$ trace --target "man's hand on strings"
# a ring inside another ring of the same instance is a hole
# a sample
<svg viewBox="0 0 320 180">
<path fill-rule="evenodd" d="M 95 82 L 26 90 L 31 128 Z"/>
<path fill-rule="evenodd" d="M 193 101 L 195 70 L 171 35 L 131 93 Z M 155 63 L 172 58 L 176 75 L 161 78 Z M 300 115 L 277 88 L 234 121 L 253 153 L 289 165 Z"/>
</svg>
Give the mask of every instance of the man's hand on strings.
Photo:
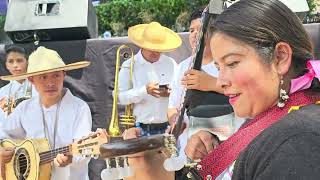
<svg viewBox="0 0 320 180">
<path fill-rule="evenodd" d="M 160 93 L 161 93 L 159 88 L 159 84 L 157 83 L 150 83 L 146 85 L 146 87 L 147 93 L 153 96 L 158 98 L 160 97 Z"/>
<path fill-rule="evenodd" d="M 202 71 L 200 71 L 193 69 L 191 69 L 186 71 L 182 79 L 181 80 L 181 84 L 187 88 L 188 89 L 192 89 L 204 91 L 216 91 L 216 78 Z"/>
<path fill-rule="evenodd" d="M 72 163 L 72 159 L 74 157 L 71 155 L 58 154 L 54 160 L 54 162 L 55 166 L 60 167 L 64 167 Z"/>
<path fill-rule="evenodd" d="M 96 133 L 99 137 L 103 139 L 105 143 L 108 143 L 109 139 L 108 138 L 109 136 L 106 130 L 107 129 L 98 128 L 97 129 L 94 133 Z"/>
<path fill-rule="evenodd" d="M 201 130 L 201 131 L 198 132 L 192 135 L 189 139 L 186 146 L 185 151 L 187 157 L 193 160 L 203 159 L 206 156 L 219 145 L 219 140 L 212 134 L 210 132 Z"/>
</svg>

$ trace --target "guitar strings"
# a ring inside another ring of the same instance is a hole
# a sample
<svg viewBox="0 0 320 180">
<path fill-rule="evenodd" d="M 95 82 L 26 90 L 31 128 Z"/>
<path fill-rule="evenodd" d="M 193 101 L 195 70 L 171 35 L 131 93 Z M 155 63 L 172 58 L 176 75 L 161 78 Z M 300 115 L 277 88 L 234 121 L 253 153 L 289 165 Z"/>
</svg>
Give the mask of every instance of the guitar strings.
<svg viewBox="0 0 320 180">
<path fill-rule="evenodd" d="M 49 162 L 53 160 L 53 158 L 55 158 L 57 153 L 63 153 L 61 154 L 68 153 L 69 151 L 69 147 L 65 147 L 61 148 L 51 151 L 40 153 L 39 152 L 40 160 L 40 164 L 44 164 Z M 21 160 L 19 164 L 21 165 L 18 167 L 24 167 L 28 166 L 28 160 Z M 20 156 L 19 158 L 21 158 Z"/>
<path fill-rule="evenodd" d="M 42 160 L 41 158 L 40 165 L 48 163 L 52 161 L 56 156 L 52 155 L 52 156 L 47 157 L 44 159 Z M 19 166 L 20 168 L 27 167 L 29 163 L 28 162 L 27 160 L 23 160 L 25 161 L 21 161 Z M 65 152 L 61 152 L 63 153 L 67 153 L 67 151 Z"/>
</svg>

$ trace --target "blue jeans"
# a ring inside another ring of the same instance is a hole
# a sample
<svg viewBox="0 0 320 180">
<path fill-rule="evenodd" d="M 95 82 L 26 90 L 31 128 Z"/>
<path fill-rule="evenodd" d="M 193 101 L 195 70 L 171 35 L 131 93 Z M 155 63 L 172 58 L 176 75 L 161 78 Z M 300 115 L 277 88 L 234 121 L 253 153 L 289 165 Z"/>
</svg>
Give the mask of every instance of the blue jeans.
<svg viewBox="0 0 320 180">
<path fill-rule="evenodd" d="M 137 122 L 135 126 L 141 130 L 141 136 L 148 136 L 158 134 L 164 134 L 166 130 L 168 127 L 168 122 L 156 124 L 145 124 Z"/>
</svg>

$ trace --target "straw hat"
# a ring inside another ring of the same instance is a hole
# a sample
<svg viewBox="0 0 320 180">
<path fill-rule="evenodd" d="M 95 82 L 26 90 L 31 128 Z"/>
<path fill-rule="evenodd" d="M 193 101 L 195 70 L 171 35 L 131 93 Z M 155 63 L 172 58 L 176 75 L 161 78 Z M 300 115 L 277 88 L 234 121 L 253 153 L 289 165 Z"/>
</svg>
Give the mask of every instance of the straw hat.
<svg viewBox="0 0 320 180">
<path fill-rule="evenodd" d="M 91 63 L 87 61 L 82 61 L 66 65 L 63 61 L 62 59 L 56 51 L 40 46 L 40 47 L 29 56 L 27 72 L 22 74 L 16 75 L 1 76 L 0 78 L 3 80 L 18 80 L 25 79 L 28 77 L 52 72 L 61 71 L 67 71 L 82 68 L 87 66 Z"/>
<path fill-rule="evenodd" d="M 168 52 L 174 50 L 180 46 L 181 46 L 182 42 L 182 41 L 179 35 L 170 29 L 160 25 L 158 22 L 152 22 L 148 24 L 140 24 L 129 28 L 128 32 L 128 36 L 131 41 L 135 44 L 141 48 L 158 52 Z"/>
</svg>

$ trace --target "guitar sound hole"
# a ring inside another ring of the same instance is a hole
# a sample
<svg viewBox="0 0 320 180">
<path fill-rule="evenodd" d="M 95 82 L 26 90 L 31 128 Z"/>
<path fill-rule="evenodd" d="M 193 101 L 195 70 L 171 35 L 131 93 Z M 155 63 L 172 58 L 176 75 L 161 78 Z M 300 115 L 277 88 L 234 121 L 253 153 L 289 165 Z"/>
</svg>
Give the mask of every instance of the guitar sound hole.
<svg viewBox="0 0 320 180">
<path fill-rule="evenodd" d="M 14 163 L 14 167 L 15 175 L 18 180 L 23 180 L 27 179 L 27 178 L 29 174 L 30 168 L 30 160 L 28 152 L 24 149 L 20 148 L 22 149 L 18 149 L 16 153 Z"/>
</svg>

